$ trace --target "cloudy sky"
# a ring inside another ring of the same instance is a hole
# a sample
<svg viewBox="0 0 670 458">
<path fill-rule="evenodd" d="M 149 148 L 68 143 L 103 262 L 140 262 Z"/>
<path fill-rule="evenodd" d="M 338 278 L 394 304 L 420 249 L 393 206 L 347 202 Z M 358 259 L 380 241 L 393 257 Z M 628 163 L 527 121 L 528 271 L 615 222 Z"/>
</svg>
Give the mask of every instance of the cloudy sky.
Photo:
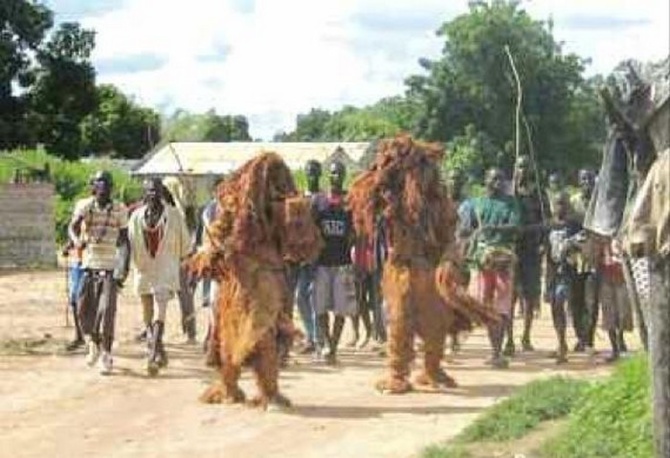
<svg viewBox="0 0 670 458">
<path fill-rule="evenodd" d="M 252 137 L 267 139 L 280 130 L 293 130 L 296 115 L 315 107 L 337 109 L 346 104 L 365 105 L 387 96 L 403 93 L 403 78 L 419 71 L 418 57 L 438 57 L 442 45 L 433 32 L 444 22 L 468 10 L 466 0 L 46 0 L 59 21 L 76 20 L 98 32 L 94 60 L 100 82 L 113 83 L 137 99 L 166 113 L 178 108 L 199 112 L 214 108 L 221 114 L 244 114 L 250 119 Z M 588 73 L 607 72 L 620 60 L 633 56 L 641 60 L 662 58 L 669 53 L 669 0 L 526 0 L 522 4 L 537 19 L 553 18 L 555 35 L 566 50 L 593 59 Z"/>
</svg>

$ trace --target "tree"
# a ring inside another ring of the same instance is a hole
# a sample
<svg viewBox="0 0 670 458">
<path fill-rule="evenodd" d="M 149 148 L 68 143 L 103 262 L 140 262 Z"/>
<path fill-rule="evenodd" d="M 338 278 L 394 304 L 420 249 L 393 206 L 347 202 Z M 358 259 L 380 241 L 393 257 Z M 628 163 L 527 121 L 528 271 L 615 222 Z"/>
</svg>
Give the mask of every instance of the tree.
<svg viewBox="0 0 670 458">
<path fill-rule="evenodd" d="M 203 114 L 192 114 L 182 110 L 178 110 L 171 116 L 164 121 L 163 130 L 163 137 L 173 141 L 198 141 L 220 142 L 243 141 L 252 141 L 249 132 L 249 124 L 247 118 L 241 115 L 219 115 L 212 109 Z"/>
<path fill-rule="evenodd" d="M 302 114 L 297 117 L 295 131 L 287 134 L 282 132 L 275 135 L 275 141 L 369 141 L 394 135 L 401 131 L 409 131 L 415 108 L 413 102 L 403 97 L 397 96 L 382 99 L 375 104 L 361 108 L 346 106 L 338 111 L 331 112 L 321 109 L 313 109 L 306 114 Z"/>
<path fill-rule="evenodd" d="M 115 157 L 128 158 L 140 158 L 160 140 L 160 115 L 153 110 L 139 106 L 112 85 L 101 85 L 96 90 L 96 110 L 82 120 L 81 127 L 84 150 L 89 153 L 100 154 L 110 154 Z"/>
<path fill-rule="evenodd" d="M 469 12 L 446 23 L 437 31 L 445 42 L 441 59 L 433 61 L 423 58 L 420 63 L 427 73 L 409 77 L 406 81 L 409 98 L 414 99 L 418 108 L 415 124 L 417 135 L 430 140 L 447 141 L 462 133 L 468 125 L 487 136 L 494 146 L 483 160 L 484 167 L 495 165 L 497 152 L 507 150 L 515 135 L 514 120 L 516 93 L 513 77 L 504 46 L 509 46 L 519 72 L 523 87 L 523 109 L 525 124 L 522 128 L 522 153 L 530 150 L 529 135 L 540 164 L 546 167 L 575 167 L 593 159 L 593 143 L 601 131 L 590 131 L 596 119 L 601 119 L 598 100 L 588 83 L 582 76 L 585 61 L 573 54 L 564 54 L 552 35 L 550 24 L 534 20 L 513 1 L 495 0 L 491 2 L 471 2 Z M 513 157 L 507 157 L 508 164 L 513 161 Z"/>
<path fill-rule="evenodd" d="M 96 108 L 95 70 L 90 62 L 90 56 L 95 44 L 95 35 L 93 31 L 83 29 L 76 23 L 63 23 L 38 50 L 37 57 L 39 68 L 36 73 L 36 82 L 30 93 L 31 119 L 39 141 L 45 144 L 47 150 L 65 159 L 76 159 L 82 155 L 82 146 L 80 124 L 84 118 Z"/>
<path fill-rule="evenodd" d="M 28 110 L 25 90 L 31 86 L 34 78 L 31 69 L 31 62 L 30 55 L 37 51 L 47 31 L 53 26 L 53 13 L 43 4 L 25 0 L 1 0 L 0 5 L 0 149 L 6 149 L 29 144 L 32 140 L 25 121 Z M 19 88 L 20 92 L 13 89 Z"/>
</svg>

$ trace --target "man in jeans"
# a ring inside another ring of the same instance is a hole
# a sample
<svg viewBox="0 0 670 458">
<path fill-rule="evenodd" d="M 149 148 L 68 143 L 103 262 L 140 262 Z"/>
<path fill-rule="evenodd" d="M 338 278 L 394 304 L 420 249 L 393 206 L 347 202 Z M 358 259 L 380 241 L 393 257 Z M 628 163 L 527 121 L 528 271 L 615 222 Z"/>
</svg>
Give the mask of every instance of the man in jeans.
<svg viewBox="0 0 670 458">
<path fill-rule="evenodd" d="M 313 304 L 313 286 L 315 271 L 315 265 L 306 263 L 301 265 L 293 264 L 288 266 L 289 282 L 292 291 L 295 291 L 295 296 L 298 309 L 306 336 L 306 343 L 302 350 L 302 354 L 309 354 L 314 352 L 316 348 L 317 337 L 316 320 Z M 317 209 L 325 201 L 326 197 L 320 188 L 320 180 L 322 173 L 321 164 L 315 160 L 308 160 L 305 166 L 305 172 L 307 183 L 306 197 L 310 198 L 312 202 L 312 206 L 316 217 Z"/>
<path fill-rule="evenodd" d="M 77 203 L 73 218 L 69 226 L 69 235 L 75 248 L 83 250 L 82 264 L 84 271 L 79 297 L 79 318 L 88 349 L 87 364 L 91 367 L 99 361 L 100 371 L 103 375 L 111 373 L 113 365 L 112 350 L 116 310 L 117 289 L 122 286 L 127 276 L 129 263 L 129 244 L 127 228 L 128 215 L 125 206 L 111 199 L 111 193 L 113 184 L 111 173 L 101 170 L 93 177 L 94 196 Z M 122 254 L 120 263 L 118 252 Z"/>
<path fill-rule="evenodd" d="M 344 164 L 335 160 L 329 168 L 330 192 L 326 200 L 318 205 L 316 220 L 325 243 L 316 264 L 314 284 L 314 306 L 317 317 L 317 325 L 319 333 L 319 345 L 317 357 L 321 357 L 322 341 L 328 344 L 328 350 L 325 355 L 327 364 L 335 364 L 337 349 L 346 316 L 354 316 L 357 312 L 355 277 L 350 254 L 354 238 L 353 224 L 351 214 L 345 207 L 345 192 L 343 187 L 346 171 Z M 328 311 L 332 311 L 335 315 L 332 334 L 330 330 Z"/>
</svg>

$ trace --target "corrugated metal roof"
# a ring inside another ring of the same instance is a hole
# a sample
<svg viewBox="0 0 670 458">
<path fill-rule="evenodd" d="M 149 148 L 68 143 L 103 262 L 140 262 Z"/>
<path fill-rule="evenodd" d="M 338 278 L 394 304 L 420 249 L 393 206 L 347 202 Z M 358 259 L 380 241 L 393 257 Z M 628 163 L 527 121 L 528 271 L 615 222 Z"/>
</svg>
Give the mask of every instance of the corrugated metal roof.
<svg viewBox="0 0 670 458">
<path fill-rule="evenodd" d="M 295 142 L 291 143 L 275 142 L 237 142 L 219 143 L 197 142 L 175 142 L 163 145 L 148 155 L 144 162 L 133 173 L 137 175 L 164 175 L 186 173 L 195 175 L 224 174 L 230 173 L 261 152 L 266 151 L 271 151 L 280 155 L 291 169 L 298 169 L 303 167 L 307 161 L 313 159 L 324 163 L 340 146 L 353 163 L 358 163 L 369 144 L 368 142 Z"/>
</svg>

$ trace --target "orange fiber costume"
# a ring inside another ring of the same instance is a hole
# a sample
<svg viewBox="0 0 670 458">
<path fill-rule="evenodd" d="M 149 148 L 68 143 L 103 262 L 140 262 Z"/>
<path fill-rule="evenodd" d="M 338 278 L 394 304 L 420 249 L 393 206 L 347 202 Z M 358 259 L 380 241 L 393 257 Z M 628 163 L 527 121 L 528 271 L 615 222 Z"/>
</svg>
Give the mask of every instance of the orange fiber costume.
<svg viewBox="0 0 670 458">
<path fill-rule="evenodd" d="M 310 261 L 317 257 L 322 244 L 318 228 L 312 221 L 310 201 L 299 197 L 290 171 L 280 157 L 274 153 L 263 153 L 247 163 L 221 184 L 218 189 L 219 213 L 210 230 L 212 249 L 195 255 L 189 262 L 191 270 L 200 275 L 208 275 L 218 280 L 220 285 L 218 321 L 213 332 L 217 333 L 221 381 L 209 387 L 201 397 L 204 402 L 213 403 L 224 402 L 229 403 L 244 402 L 245 396 L 238 383 L 243 365 L 250 365 L 255 377 L 259 394 L 251 403 L 261 407 L 290 405 L 289 400 L 279 393 L 278 384 L 279 367 L 278 344 L 291 340 L 294 330 L 285 312 L 291 300 L 284 268 L 285 261 Z"/>
<path fill-rule="evenodd" d="M 423 370 L 415 380 L 415 384 L 434 389 L 457 386 L 455 381 L 440 368 L 446 334 L 468 329 L 475 323 L 484 323 L 494 318 L 488 310 L 465 293 L 455 263 L 454 233 L 457 215 L 440 176 L 439 168 L 445 151 L 437 145 L 418 142 L 406 135 L 379 142 L 375 161 L 367 171 L 357 177 L 349 190 L 349 205 L 353 215 L 357 234 L 372 236 L 376 218 L 381 214 L 386 224 L 389 242 L 389 255 L 383 269 L 382 290 L 387 309 L 389 331 L 388 350 L 389 375 L 377 383 L 377 389 L 385 393 L 400 394 L 411 390 L 410 365 L 414 358 L 414 338 L 416 334 L 423 340 L 425 352 Z"/>
</svg>

